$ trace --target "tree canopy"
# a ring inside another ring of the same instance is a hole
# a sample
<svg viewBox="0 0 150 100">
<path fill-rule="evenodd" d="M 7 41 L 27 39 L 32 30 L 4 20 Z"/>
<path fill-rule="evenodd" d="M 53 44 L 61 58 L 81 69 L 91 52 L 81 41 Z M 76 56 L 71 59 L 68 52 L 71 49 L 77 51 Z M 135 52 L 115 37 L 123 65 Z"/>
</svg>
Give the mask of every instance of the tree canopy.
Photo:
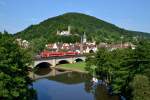
<svg viewBox="0 0 150 100">
<path fill-rule="evenodd" d="M 148 99 L 150 96 L 149 90 L 150 82 L 150 77 L 149 79 L 150 73 L 149 75 L 150 71 L 150 41 L 148 40 L 142 39 L 137 45 L 136 49 L 135 50 L 129 49 L 119 49 L 111 51 L 109 51 L 106 49 L 102 49 L 98 50 L 96 54 L 93 56 L 87 57 L 86 64 L 87 62 L 87 68 L 86 68 L 89 72 L 93 74 L 93 71 L 96 72 L 97 77 L 99 77 L 111 86 L 112 90 L 113 93 L 118 94 L 122 94 L 126 95 L 127 99 L 140 100 L 148 100 Z M 141 81 L 143 80 L 144 82 Z"/>
<path fill-rule="evenodd" d="M 20 48 L 17 43 L 16 43 L 14 38 L 10 35 L 6 33 L 3 33 L 5 34 L 0 33 L 0 99 L 3 100 L 15 100 L 13 99 L 22 100 L 27 100 L 29 99 L 31 95 L 31 91 L 28 86 L 31 82 L 31 81 L 28 76 L 27 66 L 32 62 L 31 57 L 29 53 L 26 49 Z"/>
</svg>

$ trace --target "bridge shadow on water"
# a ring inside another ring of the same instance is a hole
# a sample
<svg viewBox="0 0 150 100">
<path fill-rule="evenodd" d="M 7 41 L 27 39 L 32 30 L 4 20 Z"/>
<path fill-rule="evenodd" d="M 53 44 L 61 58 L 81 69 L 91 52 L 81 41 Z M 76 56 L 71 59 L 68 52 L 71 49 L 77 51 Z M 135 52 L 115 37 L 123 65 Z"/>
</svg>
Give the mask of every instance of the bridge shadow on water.
<svg viewBox="0 0 150 100">
<path fill-rule="evenodd" d="M 52 69 L 50 68 L 52 65 L 46 62 L 43 62 L 39 64 L 35 67 L 35 69 L 34 73 L 38 75 L 45 75 L 51 72 Z"/>
</svg>

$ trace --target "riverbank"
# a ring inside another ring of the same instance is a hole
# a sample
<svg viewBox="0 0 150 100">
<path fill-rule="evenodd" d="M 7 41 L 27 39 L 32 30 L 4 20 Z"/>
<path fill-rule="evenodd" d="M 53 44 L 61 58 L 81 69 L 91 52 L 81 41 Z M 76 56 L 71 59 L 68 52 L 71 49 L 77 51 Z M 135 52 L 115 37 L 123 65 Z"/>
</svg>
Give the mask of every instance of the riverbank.
<svg viewBox="0 0 150 100">
<path fill-rule="evenodd" d="M 85 69 L 86 65 L 85 62 L 80 62 L 76 63 L 70 64 L 65 64 L 57 65 L 56 68 L 59 69 L 67 70 L 72 71 L 80 72 L 84 73 L 88 73 Z"/>
</svg>

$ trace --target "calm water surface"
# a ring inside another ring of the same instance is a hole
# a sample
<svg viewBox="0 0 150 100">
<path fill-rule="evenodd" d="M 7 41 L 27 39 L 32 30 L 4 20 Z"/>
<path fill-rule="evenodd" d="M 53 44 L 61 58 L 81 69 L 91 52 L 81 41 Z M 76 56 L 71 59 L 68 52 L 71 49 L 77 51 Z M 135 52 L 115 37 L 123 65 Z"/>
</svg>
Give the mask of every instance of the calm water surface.
<svg viewBox="0 0 150 100">
<path fill-rule="evenodd" d="M 34 75 L 36 75 L 33 77 L 37 79 L 33 82 L 33 87 L 37 92 L 37 100 L 119 100 L 118 97 L 119 96 L 110 96 L 107 91 L 105 87 L 100 85 L 96 87 L 92 87 L 92 83 L 90 82 L 91 78 L 91 77 L 87 75 L 82 73 L 72 72 L 66 72 L 59 70 L 57 70 L 53 71 L 48 68 L 40 68 L 40 69 L 36 71 Z"/>
</svg>

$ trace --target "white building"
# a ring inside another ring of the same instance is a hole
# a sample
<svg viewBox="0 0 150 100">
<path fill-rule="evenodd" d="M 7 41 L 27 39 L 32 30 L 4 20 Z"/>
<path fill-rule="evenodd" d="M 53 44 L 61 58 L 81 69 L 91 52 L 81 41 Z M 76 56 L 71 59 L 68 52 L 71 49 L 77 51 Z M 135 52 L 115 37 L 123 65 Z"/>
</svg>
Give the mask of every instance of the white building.
<svg viewBox="0 0 150 100">
<path fill-rule="evenodd" d="M 21 46 L 23 48 L 28 48 L 29 46 L 29 42 L 27 40 L 23 40 L 19 38 L 16 39 L 16 40 L 20 47 Z"/>
<path fill-rule="evenodd" d="M 68 26 L 68 30 L 67 31 L 63 31 L 61 32 L 57 30 L 57 35 L 67 35 L 65 36 L 71 35 L 71 26 Z"/>
</svg>

